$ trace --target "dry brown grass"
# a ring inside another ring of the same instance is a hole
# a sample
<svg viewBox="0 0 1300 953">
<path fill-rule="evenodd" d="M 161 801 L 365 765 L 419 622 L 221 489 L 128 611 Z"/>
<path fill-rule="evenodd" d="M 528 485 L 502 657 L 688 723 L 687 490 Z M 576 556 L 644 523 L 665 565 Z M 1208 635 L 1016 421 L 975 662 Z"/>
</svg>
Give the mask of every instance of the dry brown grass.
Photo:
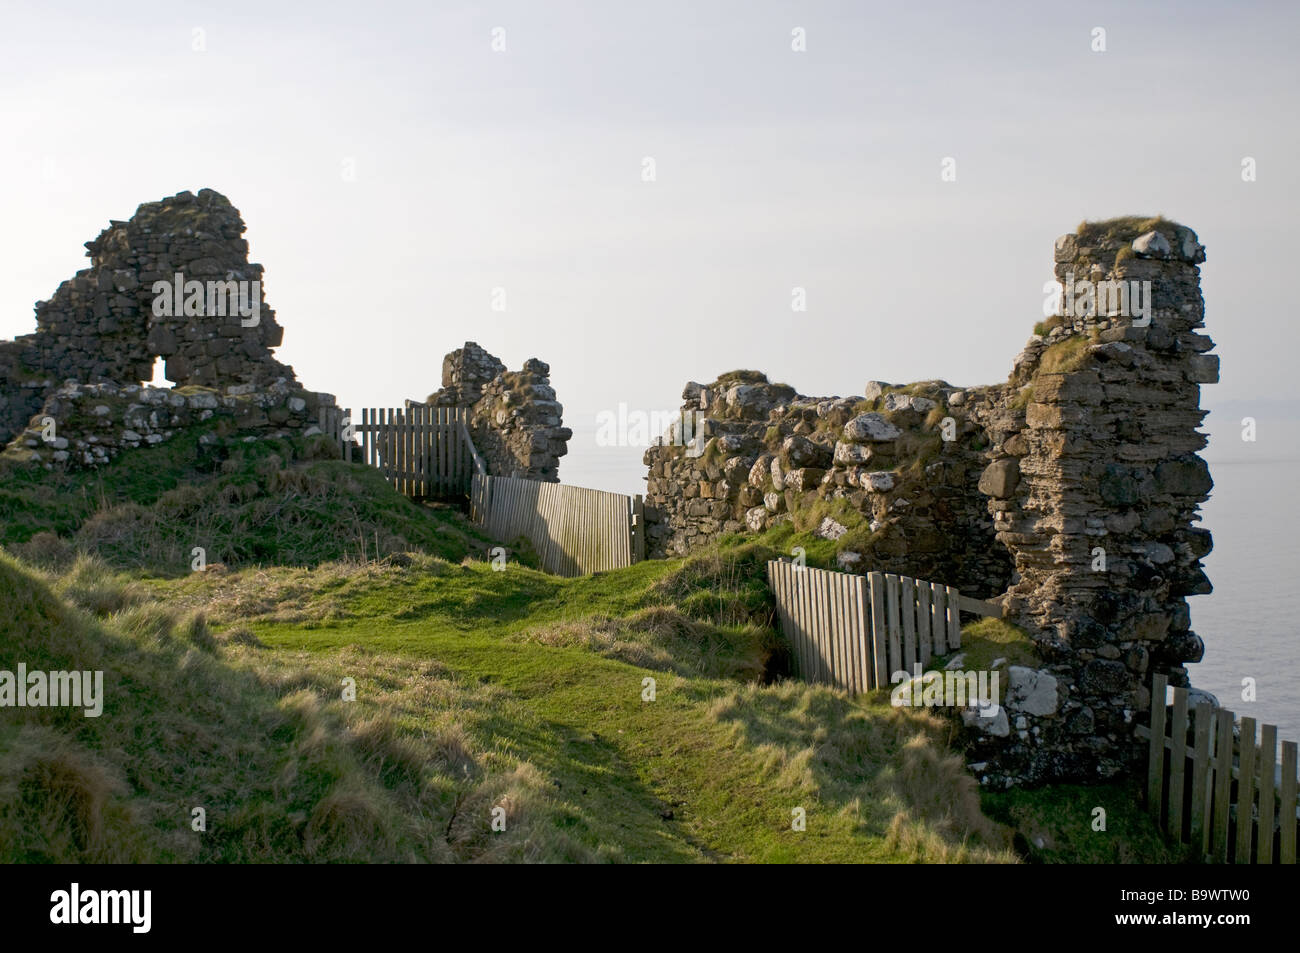
<svg viewBox="0 0 1300 953">
<path fill-rule="evenodd" d="M 719 698 L 709 712 L 717 721 L 730 724 L 737 740 L 756 747 L 765 756 L 765 770 L 774 785 L 806 797 L 844 804 L 841 812 L 862 827 L 888 830 L 885 847 L 913 862 L 1015 862 L 1011 831 L 992 822 L 981 812 L 978 785 L 965 769 L 962 758 L 946 746 L 953 728 L 926 712 L 892 707 L 881 701 L 857 704 L 838 691 L 791 682 L 763 688 L 751 686 Z"/>
<path fill-rule="evenodd" d="M 387 845 L 391 850 L 391 835 L 382 809 L 370 792 L 341 785 L 316 803 L 312 811 L 303 836 L 303 844 L 308 857 L 316 862 L 363 857 L 370 851 L 383 851 Z"/>
<path fill-rule="evenodd" d="M 326 563 L 310 568 L 297 567 L 249 568 L 232 571 L 223 566 L 209 566 L 206 572 L 194 573 L 166 591 L 169 606 L 204 611 L 209 621 L 218 626 L 261 623 L 304 624 L 334 622 L 352 618 L 348 606 L 349 598 L 366 589 L 380 588 L 398 579 L 416 574 L 421 578 L 436 578 L 452 571 L 451 564 L 435 556 L 418 553 L 396 553 L 379 560 L 345 560 Z"/>
<path fill-rule="evenodd" d="M 560 808 L 549 782 L 534 766 L 496 746 L 486 747 L 477 739 L 489 723 L 509 712 L 524 721 L 523 711 L 501 688 L 464 683 L 434 661 L 422 664 L 352 646 L 334 653 L 262 652 L 235 645 L 224 650 L 238 665 L 251 667 L 263 683 L 282 696 L 281 708 L 300 725 L 295 762 L 302 771 L 327 754 L 331 738 L 343 738 L 369 782 L 343 781 L 314 806 L 304 829 L 304 845 L 313 860 L 356 858 L 369 849 L 383 856 L 414 840 L 427 846 L 412 859 L 440 862 L 593 860 L 601 858 L 558 829 L 553 821 Z M 492 807 L 506 807 L 506 831 L 491 831 Z M 357 700 L 344 702 L 339 687 L 346 676 L 358 684 Z"/>
<path fill-rule="evenodd" d="M 54 584 L 55 593 L 93 615 L 102 616 L 120 612 L 130 607 L 139 605 L 147 600 L 148 596 L 145 590 L 126 576 L 111 569 L 103 560 L 91 555 L 81 555 L 76 558 L 70 569 L 56 577 Z"/>
<path fill-rule="evenodd" d="M 525 641 L 554 646 L 578 647 L 643 668 L 675 672 L 682 675 L 734 679 L 742 682 L 761 680 L 765 674 L 769 653 L 764 632 L 754 627 L 744 627 L 738 631 L 690 618 L 673 606 L 650 606 L 618 619 L 602 615 L 538 626 L 510 638 L 516 641 Z"/>
</svg>

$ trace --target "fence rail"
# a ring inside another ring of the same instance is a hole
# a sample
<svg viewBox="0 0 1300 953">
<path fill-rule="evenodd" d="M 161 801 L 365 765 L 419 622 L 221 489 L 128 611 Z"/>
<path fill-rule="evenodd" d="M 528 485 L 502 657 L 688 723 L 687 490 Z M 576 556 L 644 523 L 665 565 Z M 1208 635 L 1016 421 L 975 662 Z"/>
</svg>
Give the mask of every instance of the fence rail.
<svg viewBox="0 0 1300 953">
<path fill-rule="evenodd" d="M 1277 727 L 1263 724 L 1256 739 L 1257 719 L 1242 716 L 1238 730 L 1234 711 L 1198 704 L 1189 723 L 1187 688 L 1172 688 L 1172 706 L 1166 675 L 1154 676 L 1151 695 L 1150 726 L 1137 726 L 1137 736 L 1148 740 L 1147 808 L 1155 821 L 1175 840 L 1193 845 L 1203 858 L 1225 863 L 1295 864 L 1297 824 L 1297 742 L 1282 740 L 1279 773 Z"/>
<path fill-rule="evenodd" d="M 471 508 L 474 517 L 490 536 L 508 543 L 522 536 L 532 543 L 543 569 L 563 576 L 575 576 L 624 567 L 645 557 L 641 498 L 569 485 L 475 473 L 471 485 Z"/>
<path fill-rule="evenodd" d="M 892 671 L 912 671 L 915 664 L 927 665 L 933 656 L 946 654 L 961 645 L 960 611 L 1000 616 L 1000 606 L 960 595 L 955 588 L 899 575 L 874 572 L 863 576 L 799 566 L 787 560 L 774 560 L 767 563 L 768 581 L 775 594 L 781 627 L 791 647 L 796 675 L 806 680 L 830 684 L 857 693 L 888 686 Z"/>
</svg>

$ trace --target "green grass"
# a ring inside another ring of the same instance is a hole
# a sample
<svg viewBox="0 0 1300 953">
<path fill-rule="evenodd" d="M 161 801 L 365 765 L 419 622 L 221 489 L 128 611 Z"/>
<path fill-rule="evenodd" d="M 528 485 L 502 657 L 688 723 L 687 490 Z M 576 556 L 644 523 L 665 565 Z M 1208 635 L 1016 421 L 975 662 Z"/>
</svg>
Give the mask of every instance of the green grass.
<svg viewBox="0 0 1300 953">
<path fill-rule="evenodd" d="M 351 556 L 360 559 L 414 550 L 454 559 L 482 551 L 487 543 L 448 510 L 417 505 L 391 490 L 378 469 L 337 460 L 337 449 L 327 438 L 283 439 L 208 445 L 199 442 L 206 430 L 195 427 L 153 448 L 130 451 L 107 467 L 68 471 L 6 464 L 0 488 L 0 542 L 39 563 L 64 563 L 77 551 L 94 552 L 118 566 L 171 574 L 189 572 L 194 547 L 204 548 L 207 562 L 235 566 L 253 564 L 310 565 Z"/>
<path fill-rule="evenodd" d="M 1187 846 L 1175 844 L 1157 830 L 1144 809 L 1141 787 L 1135 780 L 1095 785 L 1058 785 L 1030 790 L 1017 788 L 1005 793 L 983 793 L 981 800 L 986 815 L 1017 830 L 1016 845 L 1028 861 L 1040 863 L 1105 864 L 1173 864 L 1193 862 L 1192 851 Z M 1105 830 L 1096 829 L 1103 817 L 1096 809 L 1104 811 Z"/>
<path fill-rule="evenodd" d="M 776 631 L 765 562 L 804 544 L 810 565 L 832 566 L 839 543 L 810 536 L 819 515 L 846 514 L 832 503 L 755 538 L 729 537 L 689 559 L 648 561 L 596 576 L 565 579 L 538 572 L 517 547 L 500 572 L 483 559 L 485 545 L 456 511 L 419 508 L 391 492 L 379 475 L 324 457 L 310 444 L 269 442 L 209 451 L 195 438 L 129 454 L 103 470 L 64 475 L 17 473 L 0 498 L 18 520 L 19 549 L 45 558 L 41 569 L 0 551 L 0 669 L 103 669 L 107 699 L 101 719 L 62 709 L 13 709 L 0 724 L 0 861 L 234 862 L 405 861 L 904 862 L 1014 861 L 1013 842 L 1038 859 L 1098 858 L 1096 843 L 1053 828 L 1056 788 L 989 802 L 965 770 L 956 725 L 922 710 L 890 707 L 886 691 L 858 697 L 785 679 L 790 660 Z M 302 529 L 301 538 L 281 537 L 268 558 L 236 558 L 202 572 L 160 571 L 161 559 L 133 560 L 134 546 L 161 547 L 170 537 L 150 511 L 184 527 L 176 512 L 221 514 L 233 542 L 256 539 L 259 500 Z M 1022 631 L 987 619 L 964 630 L 968 669 L 999 658 L 1033 665 L 1033 648 Z M 410 550 L 376 555 L 352 546 L 334 508 L 344 503 Z M 1121 827 L 1124 857 L 1159 856 L 1158 834 Z M 126 507 L 136 507 L 121 536 L 85 530 Z M 190 830 L 192 808 L 207 810 L 208 831 Z M 493 808 L 505 812 L 506 832 L 491 830 Z M 807 830 L 792 830 L 794 809 L 806 812 Z M 1046 829 L 1051 856 L 1033 844 Z M 356 683 L 355 701 L 341 696 L 348 679 Z"/>
<path fill-rule="evenodd" d="M 1064 324 L 1064 318 L 1058 315 L 1036 323 L 1033 329 L 1034 334 L 1040 336 L 1046 336 L 1054 329 Z"/>
<path fill-rule="evenodd" d="M 891 839 L 890 826 L 905 809 L 888 781 L 902 766 L 893 766 L 883 776 L 855 750 L 871 735 L 878 754 L 902 758 L 913 732 L 944 731 L 936 724 L 900 721 L 894 708 L 864 708 L 839 694 L 801 685 L 743 686 L 714 674 L 752 675 L 772 635 L 750 624 L 754 639 L 712 624 L 719 642 L 683 651 L 684 635 L 709 627 L 682 625 L 689 612 L 730 618 L 762 616 L 765 607 L 746 605 L 747 573 L 728 562 L 755 562 L 754 548 L 737 548 L 734 558 L 640 565 L 601 577 L 565 581 L 520 568 L 497 573 L 474 563 L 451 568 L 433 584 L 420 573 L 392 572 L 341 598 L 346 621 L 250 624 L 260 640 L 280 649 L 328 654 L 358 643 L 377 653 L 432 657 L 460 674 L 507 690 L 553 726 L 552 735 L 525 745 L 505 726 L 515 754 L 561 780 L 574 770 L 567 747 L 576 736 L 602 771 L 636 776 L 619 781 L 618 795 L 601 806 L 632 830 L 661 829 L 665 803 L 689 840 L 701 846 L 700 859 L 775 860 L 899 860 L 904 841 L 914 849 L 958 856 L 961 844 L 925 838 L 909 813 Z M 599 658 L 591 657 L 592 640 L 548 638 L 554 631 L 589 634 L 620 613 L 630 641 L 649 617 L 682 631 L 656 644 L 644 638 L 626 656 L 642 664 L 629 664 L 596 642 Z M 839 773 L 818 768 L 828 758 L 850 760 L 862 785 L 874 785 L 884 805 L 842 792 L 825 795 L 823 785 L 845 783 Z M 739 594 L 714 608 L 692 598 L 730 572 Z M 815 836 L 798 841 L 788 829 L 789 812 L 799 805 L 816 819 Z M 659 680 L 657 701 L 640 700 L 646 675 Z M 648 787 L 653 796 L 641 806 L 629 791 Z M 650 658 L 644 650 L 651 643 L 668 658 Z M 827 732 L 845 735 L 835 742 L 816 740 Z"/>
<path fill-rule="evenodd" d="M 960 651 L 964 658 L 963 668 L 970 670 L 990 670 L 994 661 L 1004 659 L 1006 665 L 1037 667 L 1044 663 L 1033 641 L 1024 630 L 1011 623 L 997 617 L 985 617 L 964 625 L 962 631 L 962 645 Z"/>
<path fill-rule="evenodd" d="M 1010 860 L 1009 833 L 982 817 L 973 780 L 945 745 L 949 728 L 926 715 L 795 683 L 768 685 L 711 675 L 720 659 L 753 657 L 740 625 L 731 627 L 732 639 L 693 654 L 677 652 L 692 630 L 659 641 L 670 663 L 645 667 L 578 646 L 529 637 L 539 618 L 581 620 L 658 600 L 662 617 L 679 593 L 728 570 L 720 564 L 649 563 L 600 577 L 562 581 L 519 566 L 497 573 L 485 565 L 379 564 L 322 567 L 311 591 L 300 587 L 307 569 L 257 570 L 130 584 L 129 577 L 87 565 L 57 586 L 102 614 L 74 607 L 31 571 L 0 555 L 7 613 L 21 620 L 0 661 L 23 657 L 32 668 L 105 668 L 109 702 L 100 720 L 61 710 L 29 709 L 7 723 L 0 751 L 0 780 L 14 795 L 0 821 L 0 856 L 7 860 L 422 860 L 827 861 Z M 495 836 L 489 828 L 491 807 L 504 804 L 514 836 Z M 206 806 L 211 827 L 201 835 L 188 830 L 190 806 Z M 356 679 L 357 701 L 341 701 L 338 685 Z M 790 829 L 794 808 L 806 811 L 807 831 Z M 647 677 L 658 680 L 655 701 L 642 700 Z M 278 616 L 287 603 L 299 608 L 298 622 Z M 230 635 L 250 630 L 263 648 Z"/>
<path fill-rule="evenodd" d="M 1152 231 L 1157 231 L 1168 239 L 1172 247 L 1178 247 L 1178 223 L 1158 215 L 1153 217 L 1135 216 L 1124 216 L 1096 222 L 1081 222 L 1076 232 L 1079 247 L 1116 248 L 1113 264 L 1117 266 L 1126 260 L 1135 258 L 1132 243 L 1137 237 Z"/>
<path fill-rule="evenodd" d="M 714 383 L 714 387 L 723 387 L 738 384 L 769 384 L 766 374 L 760 371 L 748 369 L 738 369 L 719 374 Z"/>
</svg>

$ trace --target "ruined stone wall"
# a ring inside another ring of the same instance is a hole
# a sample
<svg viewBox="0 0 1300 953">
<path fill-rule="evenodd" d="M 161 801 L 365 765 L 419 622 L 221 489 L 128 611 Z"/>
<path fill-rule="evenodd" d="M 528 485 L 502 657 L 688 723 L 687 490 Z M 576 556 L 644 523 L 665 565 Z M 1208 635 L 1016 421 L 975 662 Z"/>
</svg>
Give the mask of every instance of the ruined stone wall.
<svg viewBox="0 0 1300 953">
<path fill-rule="evenodd" d="M 224 391 L 192 385 L 182 390 L 135 384 L 65 384 L 48 398 L 32 424 L 13 439 L 0 457 L 41 466 L 80 469 L 107 464 L 124 451 L 157 445 L 186 428 L 202 424 L 211 429 L 199 441 L 208 444 L 220 439 L 236 440 L 319 435 L 320 409 L 335 407 L 333 395 L 309 392 L 283 381 L 259 389 L 251 385 L 233 386 Z M 41 422 L 46 419 L 55 423 L 48 433 Z"/>
<path fill-rule="evenodd" d="M 475 343 L 471 342 L 444 357 L 441 389 L 427 397 L 428 404 L 470 406 L 470 434 L 491 475 L 519 477 L 547 482 L 558 482 L 559 457 L 565 455 L 572 431 L 562 425 L 562 407 L 549 380 L 549 365 L 532 357 L 518 372 L 507 371 L 504 364 Z"/>
<path fill-rule="evenodd" d="M 751 371 L 725 376 L 707 387 L 687 385 L 683 413 L 699 414 L 695 447 L 674 446 L 681 434 L 647 451 L 647 537 L 653 555 L 685 554 L 725 533 L 762 530 L 785 521 L 834 542 L 836 562 L 847 571 L 887 570 L 956 586 L 968 595 L 1000 596 L 1006 617 L 1029 633 L 1041 662 L 1009 668 L 1006 701 L 997 719 L 966 718 L 977 772 L 994 787 L 1034 781 L 1109 778 L 1140 762 L 1143 750 L 1132 730 L 1149 709 L 1152 674 L 1164 673 L 1173 685 L 1187 685 L 1186 663 L 1200 660 L 1204 645 L 1191 629 L 1187 596 L 1211 591 L 1199 561 L 1211 550 L 1210 533 L 1194 523 L 1213 483 L 1203 460 L 1199 385 L 1218 380 L 1218 360 L 1204 334 L 1198 266 L 1205 253 L 1191 229 L 1160 219 L 1133 218 L 1086 225 L 1055 243 L 1055 276 L 1066 283 L 1149 282 L 1150 299 L 1090 305 L 1071 288 L 1071 313 L 1041 323 L 1004 384 L 958 389 L 938 380 L 899 388 L 870 381 L 861 397 L 808 399 Z"/>
<path fill-rule="evenodd" d="M 263 266 L 249 262 L 242 218 L 226 197 L 207 189 L 141 205 L 129 221 L 116 221 L 86 245 L 92 265 L 61 284 L 49 300 L 36 303 L 36 332 L 0 344 L 0 443 L 8 442 L 64 382 L 135 384 L 151 380 L 155 357 L 164 357 L 166 378 L 178 385 L 218 386 L 293 381 L 293 370 L 277 361 L 270 351 L 281 343 L 282 333 L 260 287 Z M 169 316 L 155 314 L 155 281 L 174 283 L 179 273 L 182 283 L 201 282 L 205 292 Z M 246 282 L 248 318 L 227 300 L 228 282 Z M 208 282 L 220 282 L 220 298 L 207 299 Z"/>
<path fill-rule="evenodd" d="M 860 397 L 806 397 L 753 371 L 728 374 L 708 385 L 687 384 L 682 411 L 688 448 L 680 432 L 649 449 L 646 506 L 648 552 L 654 556 L 684 555 L 725 533 L 758 532 L 787 521 L 833 543 L 838 565 L 845 570 L 894 572 L 954 585 L 971 595 L 990 596 L 1003 592 L 1010 578 L 1011 558 L 994 540 L 993 525 L 976 485 L 985 464 L 986 437 L 961 415 L 968 394 L 939 380 L 898 388 L 873 380 Z"/>
</svg>

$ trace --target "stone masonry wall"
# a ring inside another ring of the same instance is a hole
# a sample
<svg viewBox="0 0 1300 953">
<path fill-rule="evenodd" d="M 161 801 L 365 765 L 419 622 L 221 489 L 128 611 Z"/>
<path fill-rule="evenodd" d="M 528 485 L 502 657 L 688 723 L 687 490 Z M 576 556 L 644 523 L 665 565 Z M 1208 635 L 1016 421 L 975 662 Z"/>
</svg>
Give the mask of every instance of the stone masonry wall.
<svg viewBox="0 0 1300 953">
<path fill-rule="evenodd" d="M 10 457 L 47 466 L 90 466 L 104 463 L 123 450 L 160 442 L 182 427 L 216 417 L 231 417 L 225 426 L 256 433 L 310 432 L 320 408 L 334 406 L 333 396 L 306 391 L 271 353 L 284 336 L 261 289 L 262 265 L 249 262 L 242 217 L 224 196 L 206 188 L 141 205 L 129 221 L 115 221 L 86 246 L 91 265 L 60 285 L 51 299 L 36 304 L 37 331 L 0 344 L 0 443 Z M 569 438 L 545 363 L 531 358 L 519 372 L 508 372 L 503 363 L 472 342 L 445 357 L 441 390 L 430 397 L 433 403 L 470 406 L 470 432 L 491 473 L 555 482 Z M 166 377 L 177 390 L 148 387 L 156 357 L 164 358 Z"/>
<path fill-rule="evenodd" d="M 572 431 L 562 425 L 562 407 L 549 380 L 549 365 L 534 358 L 527 360 L 519 372 L 508 372 L 503 363 L 475 343 L 471 342 L 444 357 L 441 389 L 427 397 L 428 404 L 470 406 L 470 434 L 491 475 L 519 477 L 547 482 L 558 482 L 559 457 L 565 455 Z"/>
<path fill-rule="evenodd" d="M 898 388 L 875 381 L 867 383 L 864 396 L 815 398 L 798 395 L 788 385 L 772 384 L 760 373 L 748 371 L 724 375 L 710 385 L 688 384 L 684 393 L 685 439 L 674 433 L 644 454 L 648 468 L 646 506 L 648 553 L 653 556 L 684 555 L 725 533 L 760 531 L 788 520 L 834 543 L 838 565 L 849 571 L 881 570 L 955 585 L 970 595 L 991 596 L 1002 592 L 1010 580 L 1011 557 L 995 540 L 992 522 L 976 485 L 985 464 L 985 437 L 960 414 L 968 393 L 938 380 Z"/>
<path fill-rule="evenodd" d="M 22 463 L 77 469 L 107 464 L 122 452 L 161 443 L 185 428 L 206 423 L 211 429 L 199 439 L 206 444 L 218 439 L 245 440 L 289 436 L 310 436 L 321 433 L 318 423 L 321 409 L 336 406 L 332 395 L 309 392 L 283 381 L 258 389 L 252 385 L 232 386 L 226 391 L 196 386 L 175 390 L 136 384 L 118 385 L 110 382 L 83 384 L 72 382 L 61 387 L 47 399 L 40 414 L 3 450 L 3 457 Z M 47 418 L 55 422 L 52 435 L 47 435 L 41 420 Z"/>
<path fill-rule="evenodd" d="M 266 384 L 295 378 L 292 369 L 276 361 L 270 350 L 281 343 L 282 333 L 260 287 L 263 266 L 249 262 L 242 218 L 226 197 L 206 188 L 141 205 L 129 221 L 116 221 L 86 245 L 92 265 L 61 284 L 49 300 L 36 303 L 37 331 L 0 344 L 0 443 L 8 442 L 63 382 L 130 384 L 151 380 L 155 356 L 165 358 L 167 379 L 178 385 Z M 174 282 L 179 273 L 183 282 L 209 283 L 244 282 L 250 308 L 256 299 L 256 317 L 245 317 L 228 304 L 193 299 L 191 308 L 202 314 L 155 315 L 155 281 Z M 258 282 L 257 297 L 252 299 L 253 281 Z"/>
</svg>

